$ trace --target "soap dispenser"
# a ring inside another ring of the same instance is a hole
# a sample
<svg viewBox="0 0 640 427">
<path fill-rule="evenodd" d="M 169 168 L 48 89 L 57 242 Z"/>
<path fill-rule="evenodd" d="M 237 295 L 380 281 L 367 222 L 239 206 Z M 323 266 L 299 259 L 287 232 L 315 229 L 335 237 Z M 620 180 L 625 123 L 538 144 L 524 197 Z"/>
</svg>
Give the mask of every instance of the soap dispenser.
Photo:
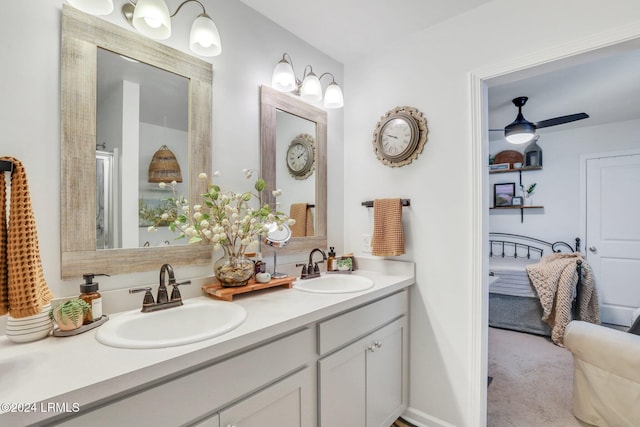
<svg viewBox="0 0 640 427">
<path fill-rule="evenodd" d="M 82 276 L 85 283 L 80 285 L 80 289 L 81 293 L 78 298 L 83 300 L 90 305 L 91 309 L 86 313 L 82 324 L 88 324 L 93 322 L 102 318 L 102 300 L 101 295 L 98 291 L 99 284 L 93 281 L 94 276 L 109 276 L 106 274 L 99 274 L 89 273 Z"/>
<path fill-rule="evenodd" d="M 336 254 L 334 249 L 336 249 L 334 247 L 330 247 L 327 260 L 327 271 L 335 271 L 337 270 L 336 259 Z"/>
</svg>

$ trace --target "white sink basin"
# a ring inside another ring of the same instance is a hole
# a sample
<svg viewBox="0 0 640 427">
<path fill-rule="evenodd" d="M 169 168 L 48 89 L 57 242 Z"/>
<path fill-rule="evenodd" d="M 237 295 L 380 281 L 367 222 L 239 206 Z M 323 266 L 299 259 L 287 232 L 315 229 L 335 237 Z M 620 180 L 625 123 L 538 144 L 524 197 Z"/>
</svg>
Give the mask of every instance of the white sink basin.
<svg viewBox="0 0 640 427">
<path fill-rule="evenodd" d="M 149 313 L 143 313 L 138 310 L 128 312 L 113 317 L 99 328 L 95 338 L 101 343 L 112 347 L 129 348 L 160 348 L 183 345 L 208 339 L 221 335 L 234 329 L 245 321 L 247 314 L 244 308 L 234 303 L 214 300 L 195 300 L 185 300 L 183 306 L 171 308 Z"/>
<path fill-rule="evenodd" d="M 303 291 L 317 293 L 347 293 L 364 291 L 374 286 L 374 282 L 370 279 L 361 276 L 338 274 L 327 274 L 316 278 L 308 279 L 297 279 L 293 284 L 293 288 Z"/>
</svg>

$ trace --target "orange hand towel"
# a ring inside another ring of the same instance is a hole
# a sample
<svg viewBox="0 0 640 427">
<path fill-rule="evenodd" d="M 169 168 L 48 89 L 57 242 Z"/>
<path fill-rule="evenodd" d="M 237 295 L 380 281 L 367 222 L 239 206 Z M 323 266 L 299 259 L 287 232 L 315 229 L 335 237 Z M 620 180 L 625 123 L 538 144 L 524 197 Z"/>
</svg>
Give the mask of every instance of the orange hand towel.
<svg viewBox="0 0 640 427">
<path fill-rule="evenodd" d="M 400 198 L 395 199 L 378 199 L 374 200 L 374 227 L 372 241 L 372 255 L 381 256 L 397 256 L 405 253 L 402 220 L 402 203 Z"/>
<path fill-rule="evenodd" d="M 6 213 L 6 185 L 4 173 L 0 173 L 0 309 L 0 315 L 8 313 L 13 317 L 20 318 L 40 313 L 43 307 L 53 299 L 53 295 L 49 289 L 45 280 L 40 257 L 36 223 L 31 204 L 25 169 L 20 161 L 11 157 L 1 157 L 0 159 L 13 162 L 14 168 L 11 178 L 11 192 L 8 227 Z"/>
<path fill-rule="evenodd" d="M 314 236 L 313 215 L 311 209 L 307 203 L 296 203 L 291 205 L 289 217 L 295 220 L 297 222 L 289 228 L 291 228 L 292 237 Z"/>
</svg>

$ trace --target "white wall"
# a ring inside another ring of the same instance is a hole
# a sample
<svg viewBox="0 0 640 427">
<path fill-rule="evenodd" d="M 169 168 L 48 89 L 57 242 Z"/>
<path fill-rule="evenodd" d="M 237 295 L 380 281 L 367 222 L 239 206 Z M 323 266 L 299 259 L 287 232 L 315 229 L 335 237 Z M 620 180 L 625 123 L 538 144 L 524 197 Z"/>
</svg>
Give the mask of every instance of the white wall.
<svg viewBox="0 0 640 427">
<path fill-rule="evenodd" d="M 490 214 L 490 231 L 526 235 L 551 242 L 562 241 L 573 244 L 575 237 L 580 237 L 584 231 L 580 229 L 580 193 L 580 156 L 586 154 L 622 151 L 640 147 L 640 119 L 604 125 L 586 127 L 578 129 L 545 133 L 539 138 L 538 145 L 543 149 L 543 170 L 522 172 L 522 181 L 525 187 L 535 182 L 537 186 L 533 195 L 535 205 L 543 205 L 544 209 L 525 210 L 522 224 L 519 210 L 493 210 Z M 503 182 L 515 182 L 518 188 L 518 173 L 490 174 L 490 197 L 493 201 L 493 184 Z M 525 147 L 518 148 L 503 140 L 490 143 L 490 152 L 494 154 L 504 150 L 515 149 L 522 152 Z"/>
<path fill-rule="evenodd" d="M 514 56 L 523 57 L 630 23 L 640 24 L 640 3 L 629 0 L 607 2 L 574 0 L 559 2 L 544 0 L 533 3 L 524 1 L 496 0 L 396 43 L 379 47 L 377 54 L 345 65 L 347 88 L 344 98 L 350 101 L 345 108 L 345 158 L 358 162 L 358 168 L 345 168 L 345 247 L 359 248 L 361 235 L 369 232 L 368 211 L 360 206 L 361 201 L 379 197 L 402 197 L 411 199 L 411 207 L 404 209 L 408 237 L 407 254 L 401 258 L 416 260 L 417 285 L 411 295 L 410 417 L 430 426 L 475 426 L 480 424 L 482 404 L 472 386 L 472 373 L 476 356 L 473 336 L 479 334 L 483 325 L 472 323 L 472 249 L 470 245 L 474 215 L 472 169 L 470 72 L 511 60 Z M 408 105 L 420 109 L 429 120 L 429 139 L 421 156 L 410 165 L 402 168 L 389 168 L 379 163 L 372 151 L 371 141 L 373 129 L 381 115 L 398 105 Z"/>
<path fill-rule="evenodd" d="M 4 82 L 0 111 L 2 119 L 2 137 L 0 141 L 0 154 L 14 156 L 25 164 L 37 223 L 41 255 L 46 279 L 56 297 L 76 295 L 81 279 L 66 281 L 60 280 L 60 190 L 60 45 L 62 1 L 23 0 L 18 2 L 7 2 L 0 17 L 0 37 L 4 66 L 0 68 L 0 81 Z M 301 73 L 304 64 L 312 64 L 314 69 L 333 72 L 340 83 L 344 81 L 342 65 L 239 2 L 230 0 L 203 0 L 209 14 L 216 23 L 222 37 L 223 49 L 221 56 L 208 59 L 213 67 L 212 160 L 213 170 L 220 170 L 222 175 L 217 183 L 239 192 L 248 184 L 241 172 L 243 168 L 260 169 L 259 142 L 259 85 L 270 84 L 273 69 L 285 50 L 292 56 L 297 73 Z M 333 225 L 328 238 L 334 242 L 342 240 L 342 180 L 343 110 L 331 110 L 328 114 L 328 171 L 338 190 L 329 195 L 329 208 L 338 214 L 329 215 Z M 190 25 L 200 11 L 196 3 L 184 7 L 172 21 L 173 36 L 163 43 L 187 52 Z M 157 281 L 157 271 L 111 277 L 100 279 L 101 290 L 152 284 Z M 126 0 L 114 0 L 115 10 L 103 19 L 132 30 L 119 11 Z M 176 273 L 181 279 L 212 274 L 212 266 L 179 269 Z M 168 8 L 173 12 L 181 2 L 176 0 L 167 0 Z"/>
</svg>

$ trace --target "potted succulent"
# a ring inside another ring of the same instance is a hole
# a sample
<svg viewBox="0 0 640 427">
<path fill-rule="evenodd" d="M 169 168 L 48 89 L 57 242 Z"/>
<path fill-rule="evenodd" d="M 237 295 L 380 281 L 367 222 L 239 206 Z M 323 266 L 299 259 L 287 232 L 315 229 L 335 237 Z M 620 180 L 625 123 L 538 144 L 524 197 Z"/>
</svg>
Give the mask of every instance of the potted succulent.
<svg viewBox="0 0 640 427">
<path fill-rule="evenodd" d="M 522 184 L 521 187 L 522 191 L 525 198 L 525 203 L 528 207 L 529 206 L 533 205 L 533 200 L 532 196 L 535 190 L 537 184 L 535 183 L 531 183 L 526 189 Z"/>
<path fill-rule="evenodd" d="M 49 313 L 50 318 L 54 320 L 58 325 L 59 329 L 65 331 L 76 329 L 82 326 L 85 314 L 90 310 L 91 306 L 83 300 L 75 298 L 67 301 L 52 308 Z"/>
</svg>

